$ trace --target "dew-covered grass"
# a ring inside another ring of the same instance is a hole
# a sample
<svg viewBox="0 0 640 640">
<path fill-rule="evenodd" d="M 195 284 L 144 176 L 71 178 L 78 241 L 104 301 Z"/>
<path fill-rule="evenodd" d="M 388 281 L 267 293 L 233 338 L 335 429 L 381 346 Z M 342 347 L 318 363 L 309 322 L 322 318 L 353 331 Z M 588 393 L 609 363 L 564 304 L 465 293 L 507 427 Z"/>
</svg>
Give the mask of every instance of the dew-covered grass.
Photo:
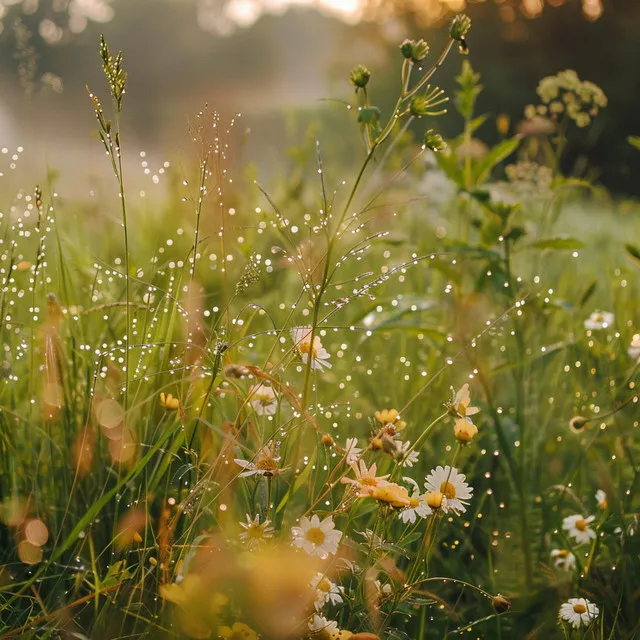
<svg viewBox="0 0 640 640">
<path fill-rule="evenodd" d="M 401 91 L 395 113 L 382 115 L 369 100 L 369 71 L 356 66 L 350 80 L 357 91 L 343 117 L 363 149 L 360 166 L 348 167 L 324 155 L 322 140 L 283 159 L 281 178 L 266 184 L 231 158 L 240 116 L 227 120 L 207 108 L 192 119 L 193 160 L 154 166 L 120 139 L 119 122 L 127 116 L 122 59 L 100 45 L 114 111 L 92 94 L 112 186 L 88 205 L 66 201 L 52 186 L 1 191 L 0 250 L 2 352 L 0 374 L 0 638 L 354 638 L 636 638 L 638 633 L 638 357 L 638 204 L 621 202 L 589 182 L 560 174 L 564 126 L 586 127 L 604 102 L 599 92 L 569 74 L 546 79 L 528 121 L 536 135 L 509 136 L 482 155 L 470 151 L 485 118 L 473 111 L 480 80 L 464 62 L 453 104 L 464 126 L 460 136 L 445 143 L 433 129 L 442 94 L 433 86 L 442 57 L 466 51 L 467 20 L 458 17 L 440 59 L 418 42 L 402 43 Z M 121 154 L 138 156 L 142 170 L 168 183 L 162 199 L 128 191 Z M 413 142 L 404 123 L 423 124 L 424 144 Z M 554 100 L 573 93 L 564 113 Z"/>
</svg>

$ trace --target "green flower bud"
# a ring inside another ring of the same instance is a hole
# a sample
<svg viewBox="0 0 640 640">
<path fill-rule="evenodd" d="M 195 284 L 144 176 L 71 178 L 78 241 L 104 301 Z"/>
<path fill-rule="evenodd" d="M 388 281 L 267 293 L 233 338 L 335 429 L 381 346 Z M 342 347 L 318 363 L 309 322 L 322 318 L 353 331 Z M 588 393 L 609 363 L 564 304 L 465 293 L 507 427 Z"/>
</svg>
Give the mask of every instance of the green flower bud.
<svg viewBox="0 0 640 640">
<path fill-rule="evenodd" d="M 359 113 L 358 118 L 358 122 L 376 127 L 379 125 L 381 113 L 379 108 L 374 106 L 362 108 Z"/>
<path fill-rule="evenodd" d="M 420 117 L 429 114 L 429 103 L 427 99 L 423 96 L 414 96 L 411 101 L 409 107 L 410 112 L 412 116 Z"/>
<path fill-rule="evenodd" d="M 400 46 L 401 51 L 404 58 L 412 60 L 414 62 L 418 62 L 424 59 L 429 54 L 429 45 L 422 39 L 416 42 L 412 40 L 405 40 Z"/>
<path fill-rule="evenodd" d="M 443 151 L 446 145 L 442 137 L 436 132 L 432 129 L 425 132 L 424 139 L 424 146 L 434 152 L 438 152 Z"/>
<path fill-rule="evenodd" d="M 463 43 L 466 36 L 471 26 L 471 20 L 466 14 L 458 14 L 453 20 L 450 27 L 450 37 L 459 42 Z"/>
<path fill-rule="evenodd" d="M 370 79 L 371 74 L 367 68 L 362 65 L 358 65 L 351 71 L 350 78 L 350 82 L 357 88 L 362 88 L 366 87 Z"/>
</svg>

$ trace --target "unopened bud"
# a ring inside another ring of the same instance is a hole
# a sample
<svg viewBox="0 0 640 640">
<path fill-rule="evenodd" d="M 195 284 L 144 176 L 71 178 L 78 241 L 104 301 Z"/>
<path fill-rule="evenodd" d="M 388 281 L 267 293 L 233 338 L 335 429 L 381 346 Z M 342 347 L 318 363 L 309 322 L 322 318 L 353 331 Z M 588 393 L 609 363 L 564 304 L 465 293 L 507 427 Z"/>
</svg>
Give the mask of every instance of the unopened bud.
<svg viewBox="0 0 640 640">
<path fill-rule="evenodd" d="M 460 443 L 467 444 L 477 435 L 478 431 L 477 427 L 467 419 L 461 418 L 455 421 L 454 432 L 455 437 Z"/>
<path fill-rule="evenodd" d="M 323 434 L 321 438 L 321 441 L 323 445 L 329 447 L 333 445 L 334 443 L 334 439 L 328 434 Z"/>
<path fill-rule="evenodd" d="M 413 40 L 405 40 L 400 46 L 401 51 L 404 58 L 412 60 L 414 62 L 418 62 L 424 59 L 429 54 L 429 45 L 422 39 L 417 42 Z"/>
<path fill-rule="evenodd" d="M 365 88 L 370 80 L 371 75 L 368 69 L 362 65 L 358 65 L 351 71 L 350 78 L 350 82 L 357 88 Z"/>
<path fill-rule="evenodd" d="M 500 594 L 495 595 L 497 596 L 492 597 L 492 605 L 497 613 L 503 613 L 507 611 L 511 608 L 511 602 Z"/>
<path fill-rule="evenodd" d="M 434 152 L 439 152 L 445 149 L 446 145 L 442 137 L 432 129 L 430 129 L 425 133 L 424 140 L 424 146 Z"/>
<path fill-rule="evenodd" d="M 425 495 L 425 501 L 429 507 L 435 510 L 439 509 L 442 505 L 445 498 L 444 494 L 440 492 L 427 492 Z"/>
<path fill-rule="evenodd" d="M 450 35 L 452 39 L 459 42 L 463 42 L 471 26 L 471 20 L 466 14 L 458 14 L 453 20 L 450 27 Z"/>
<path fill-rule="evenodd" d="M 376 127 L 379 125 L 381 113 L 377 107 L 364 107 L 359 113 L 358 118 L 358 122 Z"/>
</svg>

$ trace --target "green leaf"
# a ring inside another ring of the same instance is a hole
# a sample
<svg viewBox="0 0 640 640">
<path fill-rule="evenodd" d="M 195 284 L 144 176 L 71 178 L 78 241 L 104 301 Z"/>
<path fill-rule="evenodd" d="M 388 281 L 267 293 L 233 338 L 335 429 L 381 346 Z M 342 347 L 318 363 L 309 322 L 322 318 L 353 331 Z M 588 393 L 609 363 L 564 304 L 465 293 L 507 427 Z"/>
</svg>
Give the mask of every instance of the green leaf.
<svg viewBox="0 0 640 640">
<path fill-rule="evenodd" d="M 480 184 L 488 177 L 494 167 L 514 152 L 520 144 L 520 138 L 514 137 L 505 140 L 498 144 L 481 160 L 473 167 L 472 174 L 474 184 Z"/>
<path fill-rule="evenodd" d="M 630 244 L 625 244 L 625 249 L 627 253 L 631 258 L 637 262 L 640 262 L 640 249 L 634 245 Z"/>
<path fill-rule="evenodd" d="M 597 280 L 593 280 L 588 286 L 585 291 L 582 295 L 579 301 L 579 306 L 583 308 L 590 299 L 593 295 L 597 287 Z"/>
<path fill-rule="evenodd" d="M 439 167 L 447 176 L 451 180 L 459 187 L 462 188 L 464 184 L 464 176 L 461 167 L 459 166 L 453 153 L 448 155 L 441 153 L 435 154 L 435 158 Z"/>
<path fill-rule="evenodd" d="M 637 149 L 640 150 L 640 136 L 629 136 L 627 139 L 629 143 Z"/>
<path fill-rule="evenodd" d="M 584 243 L 574 238 L 566 236 L 558 236 L 556 237 L 541 239 L 527 245 L 527 247 L 540 249 L 543 250 L 571 250 L 573 251 L 584 248 Z"/>
</svg>

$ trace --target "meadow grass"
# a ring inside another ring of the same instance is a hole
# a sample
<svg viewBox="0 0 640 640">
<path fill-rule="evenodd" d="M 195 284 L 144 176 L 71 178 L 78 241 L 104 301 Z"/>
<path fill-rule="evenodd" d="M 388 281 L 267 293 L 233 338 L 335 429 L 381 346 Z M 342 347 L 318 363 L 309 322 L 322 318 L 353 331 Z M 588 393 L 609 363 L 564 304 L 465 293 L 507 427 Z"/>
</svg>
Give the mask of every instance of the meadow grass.
<svg viewBox="0 0 640 640">
<path fill-rule="evenodd" d="M 616 202 L 598 187 L 560 174 L 565 126 L 586 127 L 606 101 L 597 88 L 565 72 L 540 83 L 540 103 L 527 117 L 536 134 L 508 136 L 492 149 L 472 154 L 476 131 L 488 121 L 474 112 L 481 80 L 464 57 L 453 102 L 464 126 L 459 137 L 445 142 L 428 126 L 420 146 L 407 132 L 442 112 L 445 96 L 430 83 L 447 55 L 467 52 L 468 19 L 459 15 L 450 26 L 450 41 L 438 57 L 422 41 L 401 43 L 400 94 L 388 119 L 370 102 L 370 72 L 360 65 L 351 74 L 355 100 L 345 112 L 364 147 L 361 167 L 335 169 L 319 143 L 294 155 L 283 180 L 267 187 L 229 159 L 236 123 L 205 109 L 191 123 L 197 160 L 174 180 L 166 204 L 150 212 L 126 191 L 119 120 L 126 115 L 124 62 L 102 40 L 100 52 L 112 103 L 108 110 L 90 93 L 115 190 L 101 205 L 110 214 L 93 217 L 60 202 L 53 188 L 21 191 L 3 202 L 0 266 L 3 346 L 0 393 L 1 638 L 354 638 L 634 638 L 638 635 L 637 406 L 638 357 L 637 204 Z"/>
</svg>

